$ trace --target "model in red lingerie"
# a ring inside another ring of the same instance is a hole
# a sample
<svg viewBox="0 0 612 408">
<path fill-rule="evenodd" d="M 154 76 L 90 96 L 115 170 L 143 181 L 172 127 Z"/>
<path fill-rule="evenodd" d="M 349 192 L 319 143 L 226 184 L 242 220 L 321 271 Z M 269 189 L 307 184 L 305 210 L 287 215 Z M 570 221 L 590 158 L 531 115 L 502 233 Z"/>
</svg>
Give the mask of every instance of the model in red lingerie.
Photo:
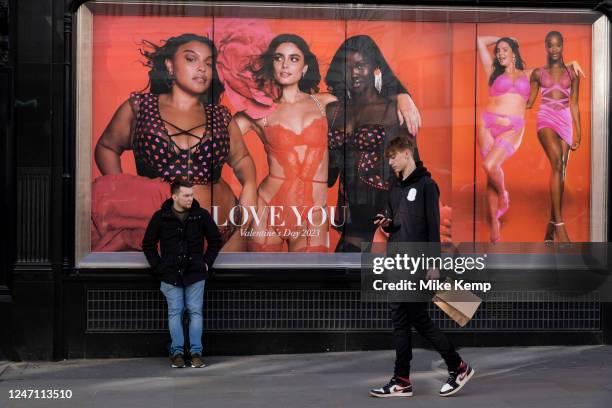
<svg viewBox="0 0 612 408">
<path fill-rule="evenodd" d="M 269 172 L 258 188 L 258 219 L 253 222 L 248 247 L 250 251 L 277 252 L 329 252 L 329 225 L 331 213 L 327 207 L 328 154 L 326 105 L 337 100 L 334 95 L 319 92 L 320 75 L 318 61 L 303 38 L 293 34 L 282 34 L 268 40 L 268 30 L 258 22 L 239 21 L 221 29 L 218 36 L 220 47 L 220 73 L 228 90 L 228 97 L 240 112 L 234 116 L 243 134 L 254 130 L 265 147 Z M 418 128 L 415 118 L 412 99 L 405 93 L 397 96 L 397 113 L 409 127 Z M 260 46 L 265 42 L 266 46 L 256 58 L 252 58 L 253 47 Z M 242 72 L 238 77 L 236 70 Z"/>
</svg>

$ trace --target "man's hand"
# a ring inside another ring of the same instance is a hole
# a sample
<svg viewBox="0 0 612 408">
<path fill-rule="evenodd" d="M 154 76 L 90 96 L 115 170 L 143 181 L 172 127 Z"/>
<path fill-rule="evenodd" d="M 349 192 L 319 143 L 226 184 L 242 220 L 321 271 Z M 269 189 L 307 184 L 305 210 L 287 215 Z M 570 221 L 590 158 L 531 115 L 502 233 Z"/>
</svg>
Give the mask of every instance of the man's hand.
<svg viewBox="0 0 612 408">
<path fill-rule="evenodd" d="M 392 220 L 388 218 L 387 218 L 382 214 L 376 214 L 373 221 L 375 225 L 376 225 L 380 227 L 386 227 L 390 225 Z"/>
</svg>

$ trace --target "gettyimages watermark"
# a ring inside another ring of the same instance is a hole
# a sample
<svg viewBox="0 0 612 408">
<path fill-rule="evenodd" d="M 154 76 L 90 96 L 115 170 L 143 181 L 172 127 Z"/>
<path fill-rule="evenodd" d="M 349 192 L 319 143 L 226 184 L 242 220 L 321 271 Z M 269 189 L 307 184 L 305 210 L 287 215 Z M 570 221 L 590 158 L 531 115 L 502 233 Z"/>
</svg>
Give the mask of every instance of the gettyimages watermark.
<svg viewBox="0 0 612 408">
<path fill-rule="evenodd" d="M 489 300 L 502 301 L 532 301 L 542 296 L 559 301 L 575 301 L 581 298 L 596 298 L 600 301 L 612 301 L 612 281 L 609 267 L 612 250 L 607 243 L 577 243 L 558 245 L 531 243 L 488 244 L 484 243 L 447 244 L 433 243 L 399 243 L 379 244 L 375 243 L 362 246 L 361 290 L 364 301 L 383 294 L 389 301 L 404 302 L 430 301 L 434 293 L 441 291 L 469 291 Z"/>
<path fill-rule="evenodd" d="M 450 290 L 478 290 L 486 293 L 491 290 L 492 286 L 491 282 L 470 282 L 463 279 L 459 279 L 448 282 L 444 282 L 439 279 L 439 270 L 452 271 L 457 275 L 461 275 L 467 271 L 483 271 L 486 267 L 485 262 L 487 255 L 472 257 L 449 257 L 420 255 L 415 257 L 406 253 L 398 254 L 391 256 L 377 256 L 373 258 L 372 272 L 376 275 L 388 274 L 398 271 L 402 274 L 409 274 L 411 278 L 419 272 L 425 272 L 425 279 L 403 279 L 398 282 L 385 282 L 383 278 L 374 280 L 372 286 L 375 291 L 392 290 L 416 290 L 427 291 Z M 426 276 L 429 271 L 438 274 L 437 280 Z"/>
</svg>

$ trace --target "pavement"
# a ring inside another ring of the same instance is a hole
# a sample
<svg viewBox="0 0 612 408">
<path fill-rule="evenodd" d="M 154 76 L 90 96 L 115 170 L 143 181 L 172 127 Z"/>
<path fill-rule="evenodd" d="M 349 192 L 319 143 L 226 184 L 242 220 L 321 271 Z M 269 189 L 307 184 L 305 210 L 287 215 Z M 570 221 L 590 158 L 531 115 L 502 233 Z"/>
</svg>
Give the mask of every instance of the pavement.
<svg viewBox="0 0 612 408">
<path fill-rule="evenodd" d="M 86 360 L 69 360 L 57 362 L 0 362 L 0 407 L 76 407 L 81 408 L 108 407 L 117 408 L 196 407 L 200 408 L 233 407 L 299 408 L 304 407 L 422 407 L 485 408 L 526 407 L 543 408 L 612 407 L 612 346 L 472 348 L 461 349 L 459 354 L 477 370 L 473 379 L 455 396 L 443 398 L 436 394 L 447 376 L 443 362 L 435 351 L 415 349 L 411 379 L 414 390 L 414 397 L 377 399 L 368 396 L 369 388 L 387 383 L 392 373 L 394 352 L 389 350 L 340 353 L 206 357 L 207 367 L 200 369 L 189 368 L 171 369 L 166 358 Z M 48 390 L 71 390 L 71 399 L 9 398 L 12 390 Z"/>
</svg>

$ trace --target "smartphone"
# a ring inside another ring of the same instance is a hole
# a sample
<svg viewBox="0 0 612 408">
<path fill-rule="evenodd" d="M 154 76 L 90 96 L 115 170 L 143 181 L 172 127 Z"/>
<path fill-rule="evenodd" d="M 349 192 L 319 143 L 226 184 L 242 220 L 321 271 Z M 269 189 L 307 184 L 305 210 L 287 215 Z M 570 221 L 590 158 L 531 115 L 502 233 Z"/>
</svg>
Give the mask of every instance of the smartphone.
<svg viewBox="0 0 612 408">
<path fill-rule="evenodd" d="M 372 221 L 375 222 L 381 220 L 385 218 L 385 216 L 380 214 L 378 214 L 373 217 L 372 216 Z"/>
</svg>

